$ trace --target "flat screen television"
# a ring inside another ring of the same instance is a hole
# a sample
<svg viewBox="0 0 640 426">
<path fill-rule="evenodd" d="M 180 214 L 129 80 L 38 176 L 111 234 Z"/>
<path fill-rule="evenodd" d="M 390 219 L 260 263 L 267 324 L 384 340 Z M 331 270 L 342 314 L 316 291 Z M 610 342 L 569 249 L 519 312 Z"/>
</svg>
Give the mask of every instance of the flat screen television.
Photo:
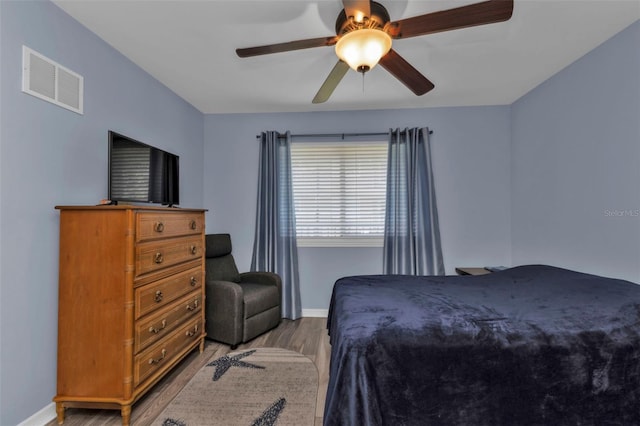
<svg viewBox="0 0 640 426">
<path fill-rule="evenodd" d="M 154 203 L 171 206 L 179 204 L 179 156 L 151 146 L 115 132 L 109 130 L 109 164 L 108 197 L 112 204 L 123 202 Z"/>
</svg>

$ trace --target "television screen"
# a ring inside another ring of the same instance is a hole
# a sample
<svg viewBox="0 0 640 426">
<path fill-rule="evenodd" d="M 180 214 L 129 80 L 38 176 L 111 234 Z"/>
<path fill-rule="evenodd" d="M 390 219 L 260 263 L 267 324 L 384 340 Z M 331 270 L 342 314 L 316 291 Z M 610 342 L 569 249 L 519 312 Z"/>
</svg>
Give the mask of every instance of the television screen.
<svg viewBox="0 0 640 426">
<path fill-rule="evenodd" d="M 108 197 L 113 204 L 122 201 L 132 202 L 155 203 L 172 206 L 179 204 L 179 157 L 175 155 L 109 130 L 109 180 Z"/>
</svg>

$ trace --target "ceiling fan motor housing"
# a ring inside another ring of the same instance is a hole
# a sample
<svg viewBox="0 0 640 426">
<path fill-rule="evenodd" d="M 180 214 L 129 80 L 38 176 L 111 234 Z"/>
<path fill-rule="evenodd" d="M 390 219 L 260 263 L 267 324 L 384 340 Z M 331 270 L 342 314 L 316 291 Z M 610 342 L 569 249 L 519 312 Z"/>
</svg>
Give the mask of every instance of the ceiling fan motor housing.
<svg viewBox="0 0 640 426">
<path fill-rule="evenodd" d="M 384 30 L 386 24 L 390 23 L 390 17 L 385 7 L 379 3 L 372 1 L 371 4 L 371 16 L 365 16 L 362 22 L 357 22 L 354 17 L 347 17 L 344 8 L 340 13 L 336 21 L 336 34 L 340 36 L 355 30 L 362 29 L 373 29 Z"/>
</svg>

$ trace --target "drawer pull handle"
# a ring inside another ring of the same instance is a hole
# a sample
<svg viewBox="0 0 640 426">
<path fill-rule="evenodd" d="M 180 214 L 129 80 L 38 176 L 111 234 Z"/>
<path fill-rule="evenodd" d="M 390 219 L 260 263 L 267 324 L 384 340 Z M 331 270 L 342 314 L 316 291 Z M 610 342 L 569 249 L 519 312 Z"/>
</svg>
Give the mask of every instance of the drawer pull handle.
<svg viewBox="0 0 640 426">
<path fill-rule="evenodd" d="M 192 255 L 196 255 L 197 253 L 197 248 L 194 244 L 194 246 L 191 246 L 190 251 Z"/>
<path fill-rule="evenodd" d="M 190 285 L 193 287 L 195 287 L 197 284 L 197 279 L 195 277 L 191 277 L 190 281 Z"/>
<path fill-rule="evenodd" d="M 197 228 L 197 222 L 195 220 L 191 220 L 190 225 L 191 230 L 196 230 Z"/>
<path fill-rule="evenodd" d="M 152 326 L 149 328 L 149 332 L 152 333 L 156 334 L 158 333 L 166 327 L 166 319 L 163 319 L 160 328 L 156 328 Z"/>
<path fill-rule="evenodd" d="M 162 233 L 164 230 L 164 226 L 163 222 L 158 222 L 154 224 L 154 228 L 155 232 Z"/>
<path fill-rule="evenodd" d="M 156 264 L 160 264 L 164 262 L 163 256 L 161 252 L 157 252 L 154 257 L 154 261 Z"/>
<path fill-rule="evenodd" d="M 196 324 L 194 327 L 193 331 L 187 330 L 185 334 L 186 336 L 191 337 L 192 337 L 197 333 L 198 329 L 198 325 Z"/>
<path fill-rule="evenodd" d="M 192 311 L 198 308 L 198 299 L 195 299 L 193 303 L 193 307 L 191 304 L 187 304 L 186 308 L 188 309 L 186 310 Z"/>
<path fill-rule="evenodd" d="M 155 359 L 151 358 L 148 363 L 151 365 L 156 364 L 157 364 L 162 361 L 165 357 L 167 352 L 166 349 L 162 349 L 161 356 L 157 359 Z"/>
<path fill-rule="evenodd" d="M 160 303 L 163 299 L 163 293 L 159 290 L 155 292 L 154 300 L 156 303 Z"/>
</svg>

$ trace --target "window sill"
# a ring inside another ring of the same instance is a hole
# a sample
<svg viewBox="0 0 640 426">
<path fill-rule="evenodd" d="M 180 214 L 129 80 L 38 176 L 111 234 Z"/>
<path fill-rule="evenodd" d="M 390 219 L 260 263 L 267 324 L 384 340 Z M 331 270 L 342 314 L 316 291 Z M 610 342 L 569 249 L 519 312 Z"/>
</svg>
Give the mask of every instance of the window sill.
<svg viewBox="0 0 640 426">
<path fill-rule="evenodd" d="M 364 238 L 297 238 L 297 246 L 300 247 L 383 247 L 383 237 L 372 237 L 368 238 Z"/>
</svg>

